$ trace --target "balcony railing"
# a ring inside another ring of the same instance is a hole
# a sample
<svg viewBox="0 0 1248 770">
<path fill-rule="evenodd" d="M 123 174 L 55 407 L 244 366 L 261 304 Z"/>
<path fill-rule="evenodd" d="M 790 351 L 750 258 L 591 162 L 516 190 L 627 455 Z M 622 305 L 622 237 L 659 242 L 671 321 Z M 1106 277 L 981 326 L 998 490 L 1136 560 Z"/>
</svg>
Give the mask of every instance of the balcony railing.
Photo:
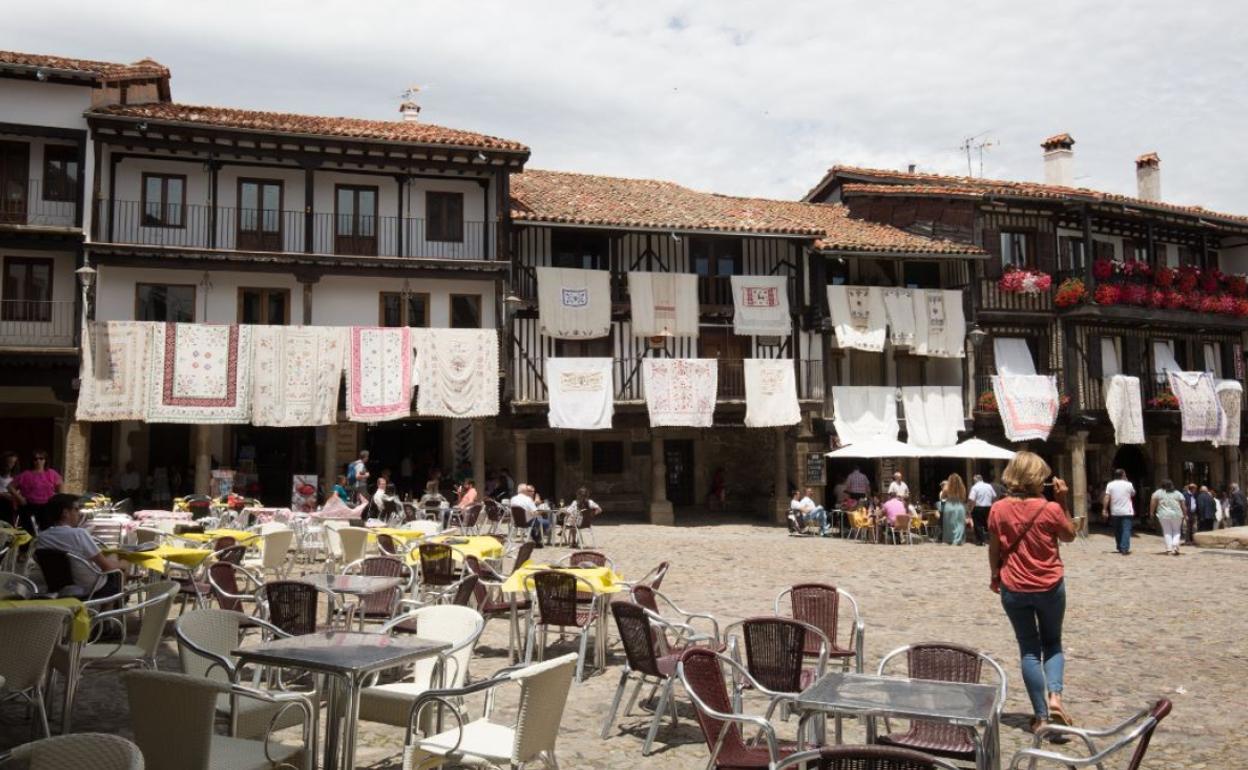
<svg viewBox="0 0 1248 770">
<path fill-rule="evenodd" d="M 6 180 L 0 191 L 0 226 L 7 225 L 46 227 L 75 227 L 77 217 L 76 186 L 67 189 L 61 185 L 47 185 L 43 179 L 22 180 Z M 62 200 L 44 200 L 47 195 Z"/>
<path fill-rule="evenodd" d="M 1051 312 L 1054 308 L 1052 300 L 1053 290 L 1036 294 L 1004 292 L 1000 289 L 997 279 L 984 278 L 979 280 L 980 310 L 991 311 L 1024 312 Z M 1059 277 L 1054 275 L 1054 290 L 1060 281 Z"/>
<path fill-rule="evenodd" d="M 75 301 L 0 300 L 0 347 L 47 348 L 66 348 L 75 346 L 77 329 Z"/>
<path fill-rule="evenodd" d="M 465 222 L 454 232 L 434 232 L 427 220 L 407 217 L 338 215 L 331 213 L 313 213 L 310 218 L 302 211 L 266 210 L 193 204 L 163 206 L 132 201 L 100 201 L 100 240 L 113 243 L 232 250 L 416 258 L 481 260 L 493 258 L 494 222 Z"/>
</svg>

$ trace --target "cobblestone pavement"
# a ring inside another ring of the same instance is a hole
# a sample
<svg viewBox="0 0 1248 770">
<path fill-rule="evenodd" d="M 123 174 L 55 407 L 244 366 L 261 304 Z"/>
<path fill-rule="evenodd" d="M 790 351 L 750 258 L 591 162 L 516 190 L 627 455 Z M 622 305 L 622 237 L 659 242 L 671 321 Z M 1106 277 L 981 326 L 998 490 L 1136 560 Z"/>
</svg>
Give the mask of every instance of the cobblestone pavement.
<svg viewBox="0 0 1248 770">
<path fill-rule="evenodd" d="M 1110 537 L 1097 535 L 1065 547 L 1068 599 L 1065 633 L 1067 705 L 1081 725 L 1109 726 L 1161 695 L 1174 700 L 1175 710 L 1154 738 L 1146 768 L 1238 768 L 1248 765 L 1248 735 L 1242 730 L 1248 625 L 1248 558 L 1188 549 L 1181 558 L 1165 557 L 1157 536 L 1138 536 L 1131 557 L 1115 555 Z M 1029 740 L 1023 729 L 1029 712 L 1012 636 L 996 596 L 987 589 L 986 549 L 925 544 L 909 547 L 787 537 L 778 529 L 733 523 L 665 528 L 636 524 L 597 527 L 599 546 L 613 556 L 625 577 L 637 577 L 663 558 L 673 563 L 662 590 L 688 609 L 713 613 L 724 623 L 754 614 L 770 614 L 773 597 L 786 586 L 799 581 L 828 581 L 847 589 L 859 599 L 866 621 L 867 666 L 873 669 L 884 653 L 907 642 L 942 640 L 970 645 L 993 655 L 1008 670 L 1010 690 L 1002 738 L 1005 758 Z M 613 727 L 606 742 L 598 737 L 623 655 L 614 644 L 609 669 L 572 688 L 557 751 L 563 768 L 702 768 L 708 753 L 684 700 L 678 728 L 661 727 L 653 754 L 643 759 L 640 749 L 648 719 L 638 711 Z M 129 733 L 124 695 L 114 674 L 89 676 L 75 712 L 75 730 Z M 401 760 L 402 729 L 365 723 L 360 730 L 359 767 L 398 768 Z M 507 627 L 501 620 L 488 623 L 472 674 L 481 677 L 506 664 Z M 0 749 L 26 739 L 28 726 L 21 706 L 0 705 Z M 862 740 L 861 728 L 851 722 L 846 727 L 846 741 Z M 161 666 L 177 667 L 171 642 Z M 781 726 L 781 736 L 793 733 L 792 722 Z M 538 551 L 544 559 L 564 552 Z"/>
</svg>

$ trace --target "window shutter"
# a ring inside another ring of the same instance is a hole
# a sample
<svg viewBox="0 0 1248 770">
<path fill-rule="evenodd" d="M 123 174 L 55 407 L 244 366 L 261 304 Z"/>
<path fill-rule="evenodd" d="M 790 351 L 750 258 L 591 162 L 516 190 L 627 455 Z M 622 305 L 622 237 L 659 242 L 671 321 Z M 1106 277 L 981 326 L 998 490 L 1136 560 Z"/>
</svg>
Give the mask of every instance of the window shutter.
<svg viewBox="0 0 1248 770">
<path fill-rule="evenodd" d="M 1059 270 L 1072 270 L 1074 266 L 1071 241 L 1071 237 L 1067 236 L 1059 236 L 1058 241 L 1058 262 Z"/>
<path fill-rule="evenodd" d="M 1191 364 L 1194 359 L 1191 348 L 1190 340 L 1185 340 L 1177 339 L 1173 341 L 1174 352 L 1176 361 L 1183 371 L 1190 371 L 1192 367 Z"/>
<path fill-rule="evenodd" d="M 1123 346 L 1123 357 L 1121 369 L 1124 374 L 1131 375 L 1138 375 L 1141 370 L 1141 363 L 1143 359 L 1143 354 L 1141 348 L 1141 338 L 1134 336 L 1128 335 L 1124 337 Z"/>
<path fill-rule="evenodd" d="M 1098 335 L 1088 335 L 1087 340 L 1088 348 L 1086 352 L 1088 375 L 1088 379 L 1098 379 L 1103 378 L 1102 341 L 1105 337 Z"/>
<path fill-rule="evenodd" d="M 1002 273 L 1001 234 L 997 228 L 984 228 L 983 233 L 983 246 L 990 256 L 984 262 L 984 277 L 993 279 L 1001 277 Z"/>
<path fill-rule="evenodd" d="M 1225 342 L 1220 343 L 1220 351 L 1222 362 L 1222 375 L 1223 379 L 1235 379 L 1235 350 L 1236 346 L 1231 343 Z"/>
<path fill-rule="evenodd" d="M 1045 273 L 1052 274 L 1056 272 L 1055 238 L 1052 233 L 1038 232 L 1032 235 L 1032 241 L 1035 248 L 1035 265 L 1038 270 Z"/>
<path fill-rule="evenodd" d="M 1035 366 L 1038 374 L 1048 373 L 1048 363 L 1047 356 L 1043 352 L 1047 346 L 1043 344 L 1043 340 L 1036 336 L 1029 336 L 1024 338 Z"/>
</svg>

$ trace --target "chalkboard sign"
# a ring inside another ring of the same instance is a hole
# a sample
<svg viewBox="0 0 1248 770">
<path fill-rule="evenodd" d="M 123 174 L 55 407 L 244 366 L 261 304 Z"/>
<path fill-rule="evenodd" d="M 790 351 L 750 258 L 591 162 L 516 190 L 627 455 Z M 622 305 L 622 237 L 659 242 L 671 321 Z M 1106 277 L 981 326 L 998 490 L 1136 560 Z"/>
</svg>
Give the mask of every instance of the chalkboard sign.
<svg viewBox="0 0 1248 770">
<path fill-rule="evenodd" d="M 824 473 L 825 468 L 824 461 L 824 454 L 821 452 L 807 452 L 806 477 L 805 484 L 817 485 L 821 485 L 825 484 Z"/>
</svg>

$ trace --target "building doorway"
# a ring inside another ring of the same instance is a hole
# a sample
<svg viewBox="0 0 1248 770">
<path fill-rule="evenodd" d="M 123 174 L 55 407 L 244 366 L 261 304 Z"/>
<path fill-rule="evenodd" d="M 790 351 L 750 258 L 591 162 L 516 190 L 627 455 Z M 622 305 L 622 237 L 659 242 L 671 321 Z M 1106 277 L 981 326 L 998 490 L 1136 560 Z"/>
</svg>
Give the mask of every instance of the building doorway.
<svg viewBox="0 0 1248 770">
<path fill-rule="evenodd" d="M 1152 486 L 1151 470 L 1143 451 L 1137 445 L 1121 445 L 1115 454 L 1110 471 L 1111 477 L 1117 469 L 1123 469 L 1136 489 L 1134 503 L 1137 516 L 1147 511 L 1147 502 L 1151 496 Z M 1098 492 L 1098 496 L 1110 479 L 1090 479 L 1090 486 Z"/>
<path fill-rule="evenodd" d="M 664 460 L 666 472 L 666 497 L 675 506 L 690 506 L 694 504 L 695 496 L 694 450 L 693 441 L 689 439 L 664 440 Z"/>
<path fill-rule="evenodd" d="M 919 461 L 919 477 L 917 485 L 910 483 L 911 502 L 917 505 L 921 503 L 934 505 L 939 495 L 941 482 L 945 481 L 951 474 L 956 473 L 960 476 L 965 475 L 965 460 L 945 458 L 924 458 Z M 964 485 L 968 487 L 971 485 L 968 479 L 963 478 Z"/>
<path fill-rule="evenodd" d="M 235 483 L 237 489 L 241 479 L 243 492 L 260 500 L 269 506 L 288 507 L 291 503 L 293 476 L 297 474 L 316 474 L 318 466 L 314 428 L 274 428 L 247 426 L 237 426 L 233 432 L 233 457 L 237 474 Z"/>
<path fill-rule="evenodd" d="M 540 442 L 527 444 L 527 463 L 528 479 L 516 479 L 517 484 L 526 482 L 532 484 L 543 498 L 552 501 L 558 501 L 555 453 L 556 445 L 552 442 Z"/>
<path fill-rule="evenodd" d="M 154 423 L 148 425 L 148 474 L 155 477 L 158 469 L 163 468 L 171 497 L 181 496 L 196 491 L 203 492 L 207 490 L 194 490 L 195 469 L 191 456 L 191 433 L 193 426 L 185 424 L 174 424 Z M 94 454 L 96 448 L 94 442 L 94 432 L 92 448 Z M 112 433 L 110 429 L 109 434 L 110 447 Z M 95 423 L 97 428 L 103 424 Z"/>
<path fill-rule="evenodd" d="M 23 470 L 31 468 L 33 464 L 32 456 L 35 451 L 48 452 L 48 466 L 63 472 L 63 458 L 54 455 L 54 419 L 50 417 L 0 417 L 0 436 L 4 436 L 4 444 L 0 451 L 12 450 L 17 453 L 19 466 Z"/>
<path fill-rule="evenodd" d="M 443 478 L 449 480 L 453 472 L 441 456 L 443 422 L 436 420 L 399 420 L 368 426 L 363 446 L 370 452 L 370 470 L 374 477 L 373 482 L 387 470 L 391 481 L 397 484 L 400 494 L 418 496 L 423 493 L 426 484 L 435 471 L 441 471 Z"/>
</svg>

